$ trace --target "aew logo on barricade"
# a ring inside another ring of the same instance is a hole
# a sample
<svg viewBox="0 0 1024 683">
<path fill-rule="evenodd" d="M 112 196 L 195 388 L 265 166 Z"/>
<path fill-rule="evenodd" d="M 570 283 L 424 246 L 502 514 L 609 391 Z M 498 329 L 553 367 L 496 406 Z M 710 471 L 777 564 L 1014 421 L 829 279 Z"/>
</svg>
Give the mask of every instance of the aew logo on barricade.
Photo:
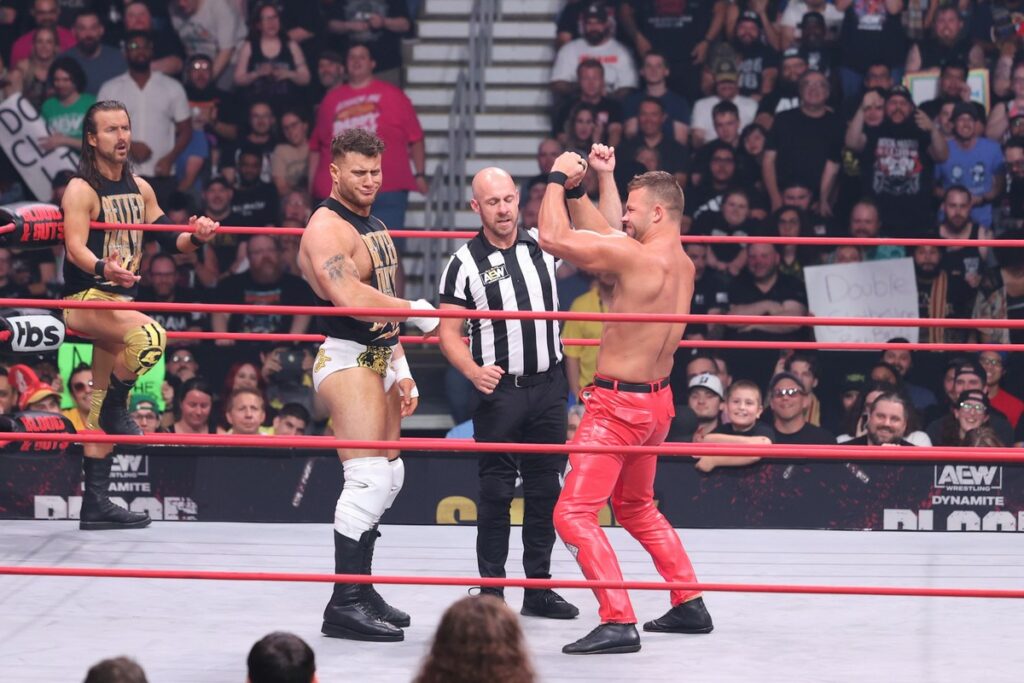
<svg viewBox="0 0 1024 683">
<path fill-rule="evenodd" d="M 112 456 L 111 476 L 118 478 L 131 478 L 144 477 L 149 475 L 149 461 L 148 456 L 143 455 L 123 454 L 114 454 Z"/>
<path fill-rule="evenodd" d="M 1002 466 L 977 465 L 947 464 L 934 467 L 934 487 L 951 491 L 987 491 L 1003 489 L 1003 470 Z"/>
</svg>

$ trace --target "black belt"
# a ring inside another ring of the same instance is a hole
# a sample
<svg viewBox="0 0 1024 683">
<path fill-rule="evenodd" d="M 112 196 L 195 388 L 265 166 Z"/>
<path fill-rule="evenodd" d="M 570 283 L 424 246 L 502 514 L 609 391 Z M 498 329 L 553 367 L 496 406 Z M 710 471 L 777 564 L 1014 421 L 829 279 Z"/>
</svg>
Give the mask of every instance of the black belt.
<svg viewBox="0 0 1024 683">
<path fill-rule="evenodd" d="M 508 387 L 525 388 L 538 385 L 552 381 L 554 379 L 556 371 L 560 371 L 561 364 L 557 364 L 543 372 L 526 375 L 519 375 L 503 374 L 499 381 L 499 385 Z"/>
<path fill-rule="evenodd" d="M 599 376 L 595 376 L 594 381 L 594 385 L 601 388 L 634 393 L 653 393 L 668 387 L 670 383 L 667 377 L 657 382 L 638 384 L 624 382 Z"/>
</svg>

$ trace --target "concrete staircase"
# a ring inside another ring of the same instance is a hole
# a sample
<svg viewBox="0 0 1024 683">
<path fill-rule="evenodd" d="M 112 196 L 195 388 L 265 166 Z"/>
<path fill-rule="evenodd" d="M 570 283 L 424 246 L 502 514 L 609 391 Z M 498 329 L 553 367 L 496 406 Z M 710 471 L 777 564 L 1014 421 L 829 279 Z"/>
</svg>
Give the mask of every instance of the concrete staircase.
<svg viewBox="0 0 1024 683">
<path fill-rule="evenodd" d="M 469 206 L 471 176 L 484 167 L 498 165 L 519 179 L 537 174 L 535 155 L 537 146 L 550 129 L 550 96 L 548 86 L 555 34 L 554 17 L 561 4 L 560 0 L 504 0 L 500 21 L 495 26 L 492 65 L 486 70 L 486 111 L 476 117 L 476 142 L 474 155 L 468 159 L 464 210 L 457 212 L 454 229 L 476 229 L 480 224 Z M 447 155 L 448 116 L 459 71 L 467 65 L 467 44 L 472 0 L 427 0 L 418 23 L 418 37 L 406 66 L 406 92 L 415 106 L 426 136 L 427 168 L 429 176 Z M 406 348 L 422 396 L 418 413 L 403 422 L 404 432 L 439 434 L 453 426 L 446 404 L 444 378 L 449 366 L 436 345 L 410 345 Z M 424 291 L 421 279 L 424 265 L 415 240 L 408 240 L 403 263 L 406 274 L 406 296 L 436 301 L 436 291 Z M 415 193 L 410 196 L 407 228 L 425 227 L 424 196 Z"/>
</svg>

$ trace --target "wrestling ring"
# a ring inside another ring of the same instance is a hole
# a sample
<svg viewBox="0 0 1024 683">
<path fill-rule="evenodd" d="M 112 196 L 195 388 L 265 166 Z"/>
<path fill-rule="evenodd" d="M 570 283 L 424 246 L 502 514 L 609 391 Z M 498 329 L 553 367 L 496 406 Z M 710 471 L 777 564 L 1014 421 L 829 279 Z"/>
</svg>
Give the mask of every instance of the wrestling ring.
<svg viewBox="0 0 1024 683">
<path fill-rule="evenodd" d="M 569 551 L 557 543 L 552 558 L 552 580 L 523 580 L 517 560 L 523 548 L 516 532 L 511 535 L 509 579 L 482 579 L 473 575 L 476 559 L 472 526 L 389 526 L 385 515 L 373 577 L 332 575 L 329 519 L 322 524 L 156 523 L 149 529 L 88 534 L 79 532 L 75 521 L 0 521 L 0 681 L 77 681 L 96 660 L 125 653 L 139 659 L 152 682 L 244 680 L 247 648 L 270 630 L 288 630 L 304 638 L 315 649 L 320 681 L 408 681 L 414 676 L 444 609 L 474 586 L 506 586 L 509 606 L 519 607 L 522 587 L 552 587 L 582 609 L 574 622 L 522 618 L 522 623 L 540 681 L 673 681 L 1018 680 L 1024 661 L 1017 634 L 1024 632 L 1024 547 L 1016 533 L 873 533 L 862 531 L 750 529 L 680 529 L 680 534 L 700 578 L 700 584 L 667 584 L 657 576 L 646 552 L 621 528 L 606 529 L 628 581 L 584 581 Z M 717 628 L 706 637 L 643 633 L 643 651 L 631 656 L 572 658 L 558 649 L 598 622 L 591 587 L 630 588 L 641 621 L 663 613 L 668 588 L 702 589 Z M 448 439 L 417 438 L 388 442 L 341 441 L 329 437 L 154 434 L 138 437 L 79 434 L 58 439 L 76 443 L 163 444 L 208 449 L 225 446 L 332 450 L 341 446 L 424 452 L 650 452 L 642 449 L 480 443 Z M 705 454 L 807 460 L 1023 463 L 1024 452 L 1016 448 L 958 448 L 896 449 L 844 446 L 734 446 L 666 443 L 658 452 L 667 457 Z M 330 582 L 374 582 L 389 601 L 414 617 L 403 643 L 369 643 L 322 638 L 318 629 Z M 437 311 L 437 317 L 810 325 L 1022 328 L 1024 321 L 606 314 Z M 680 347 L 842 350 L 1021 351 L 1023 344 L 753 342 L 685 340 Z M 132 303 L 140 311 L 358 315 L 394 314 L 394 309 Z M 318 341 L 318 335 L 171 332 L 172 339 Z M 120 308 L 121 303 L 0 299 L 0 307 L 59 308 Z M 770 238 L 774 243 L 854 244 L 854 239 Z M 396 236 L 458 238 L 475 233 L 395 231 Z M 10 441 L 54 440 L 54 434 L 4 434 Z M 226 232 L 289 234 L 289 229 L 222 228 Z M 751 242 L 758 238 L 685 237 L 697 242 Z M 1024 246 L 1024 241 L 999 240 L 990 246 Z M 433 339 L 402 337 L 405 343 L 437 343 Z M 146 230 L 180 230 L 184 227 L 160 225 Z M 913 244 L 921 240 L 888 240 L 889 244 Z M 566 344 L 597 344 L 594 340 L 568 340 Z"/>
</svg>

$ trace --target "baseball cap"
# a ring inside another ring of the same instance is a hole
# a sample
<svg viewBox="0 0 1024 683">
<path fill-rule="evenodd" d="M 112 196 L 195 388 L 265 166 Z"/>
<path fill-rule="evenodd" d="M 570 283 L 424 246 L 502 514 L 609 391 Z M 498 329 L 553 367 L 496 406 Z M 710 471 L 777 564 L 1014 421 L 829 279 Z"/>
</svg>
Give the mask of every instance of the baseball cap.
<svg viewBox="0 0 1024 683">
<path fill-rule="evenodd" d="M 325 49 L 319 53 L 318 60 L 327 60 L 340 65 L 345 66 L 346 62 L 345 58 L 341 53 L 336 50 L 330 49 Z"/>
<path fill-rule="evenodd" d="M 776 373 L 770 380 L 768 387 L 768 391 L 771 392 L 780 381 L 787 380 L 793 381 L 800 389 L 802 393 L 804 390 L 804 384 L 795 374 L 787 371 Z"/>
<path fill-rule="evenodd" d="M 728 60 L 723 60 L 715 66 L 714 78 L 716 82 L 723 81 L 738 81 L 738 74 L 737 69 L 734 63 Z"/>
<path fill-rule="evenodd" d="M 691 378 L 688 384 L 688 392 L 695 388 L 704 388 L 714 393 L 720 398 L 724 398 L 724 389 L 720 379 L 715 375 L 708 373 L 702 373 Z"/>
<path fill-rule="evenodd" d="M 974 375 L 980 378 L 984 385 L 987 381 L 987 372 L 978 362 L 972 359 L 967 359 L 958 365 L 954 375 L 954 381 L 961 376 L 970 375 Z"/>
<path fill-rule="evenodd" d="M 974 389 L 976 390 L 967 390 L 960 393 L 957 399 L 957 405 L 969 401 L 973 401 L 981 403 L 987 408 L 990 408 L 990 402 L 987 396 L 983 391 Z"/>
<path fill-rule="evenodd" d="M 606 5 L 602 2 L 592 2 L 583 10 L 583 20 L 585 21 L 589 19 L 598 19 L 602 21 L 607 21 L 608 17 L 608 13 Z"/>
<path fill-rule="evenodd" d="M 139 410 L 148 410 L 154 413 L 159 414 L 158 404 L 155 398 L 148 394 L 142 393 L 133 393 L 130 403 L 129 412 L 133 413 Z"/>
<path fill-rule="evenodd" d="M 976 105 L 972 102 L 959 102 L 954 106 L 951 118 L 954 122 L 961 115 L 969 115 L 976 121 L 981 120 Z"/>
<path fill-rule="evenodd" d="M 784 51 L 782 57 L 782 61 L 789 59 L 796 58 L 806 62 L 806 58 L 798 47 L 791 47 Z"/>
<path fill-rule="evenodd" d="M 841 393 L 845 393 L 851 391 L 859 391 L 864 389 L 866 382 L 866 375 L 862 372 L 852 372 L 844 375 L 841 382 Z"/>
<path fill-rule="evenodd" d="M 912 104 L 914 103 L 911 93 L 904 85 L 896 85 L 889 89 L 885 96 L 887 100 L 897 96 L 903 97 Z"/>
<path fill-rule="evenodd" d="M 762 24 L 759 15 L 755 12 L 751 10 L 746 10 L 740 14 L 737 20 L 737 24 L 744 21 L 749 21 L 754 23 L 760 28 Z"/>
<path fill-rule="evenodd" d="M 11 365 L 7 372 L 10 383 L 17 389 L 19 395 L 18 404 L 19 410 L 27 410 L 30 404 L 38 402 L 50 396 L 56 397 L 59 403 L 61 395 L 47 383 L 40 380 L 33 369 L 27 365 L 21 364 Z"/>
</svg>

